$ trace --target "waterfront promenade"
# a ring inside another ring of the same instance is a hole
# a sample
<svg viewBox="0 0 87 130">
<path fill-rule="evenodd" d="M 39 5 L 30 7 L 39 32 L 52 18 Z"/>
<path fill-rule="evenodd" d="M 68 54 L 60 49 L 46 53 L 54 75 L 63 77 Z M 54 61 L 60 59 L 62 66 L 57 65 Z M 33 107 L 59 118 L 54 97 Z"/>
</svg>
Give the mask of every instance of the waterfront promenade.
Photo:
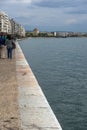
<svg viewBox="0 0 87 130">
<path fill-rule="evenodd" d="M 0 130 L 19 130 L 19 118 L 18 103 L 18 88 L 16 74 L 16 63 L 15 58 L 14 56 L 12 60 L 4 59 L 0 59 Z"/>
<path fill-rule="evenodd" d="M 47 101 L 36 79 L 24 56 L 22 51 L 20 47 L 17 42 L 17 47 L 14 53 L 13 58 L 12 60 L 4 59 L 0 59 L 0 130 L 62 130 L 62 129 L 52 110 Z"/>
</svg>

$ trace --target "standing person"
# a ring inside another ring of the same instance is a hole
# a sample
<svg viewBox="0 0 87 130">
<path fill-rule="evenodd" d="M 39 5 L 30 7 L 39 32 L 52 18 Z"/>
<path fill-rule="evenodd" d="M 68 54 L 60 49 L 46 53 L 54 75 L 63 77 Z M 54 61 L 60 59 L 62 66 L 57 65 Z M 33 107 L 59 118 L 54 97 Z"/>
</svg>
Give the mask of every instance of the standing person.
<svg viewBox="0 0 87 130">
<path fill-rule="evenodd" d="M 8 59 L 12 59 L 12 41 L 13 41 L 11 37 L 11 35 L 7 35 L 7 38 L 5 43 L 7 46 L 7 55 Z"/>
<path fill-rule="evenodd" d="M 4 58 L 2 59 L 7 58 L 7 51 L 5 43 L 6 39 L 6 35 L 4 34 L 2 34 L 2 43 L 1 54 L 1 58 Z"/>
<path fill-rule="evenodd" d="M 1 55 L 2 45 L 2 38 L 0 34 L 0 57 L 1 59 Z"/>
</svg>

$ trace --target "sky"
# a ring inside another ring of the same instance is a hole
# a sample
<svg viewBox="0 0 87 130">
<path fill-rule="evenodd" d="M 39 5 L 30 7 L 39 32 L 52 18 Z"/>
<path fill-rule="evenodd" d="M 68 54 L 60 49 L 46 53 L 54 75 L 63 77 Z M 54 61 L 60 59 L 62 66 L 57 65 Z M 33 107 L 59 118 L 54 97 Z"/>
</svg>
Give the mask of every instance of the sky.
<svg viewBox="0 0 87 130">
<path fill-rule="evenodd" d="M 0 11 L 3 11 L 8 14 L 9 18 L 13 18 L 16 22 L 22 25 L 27 30 L 31 30 L 31 32 L 34 28 L 38 28 L 41 31 L 65 31 L 82 32 L 87 32 L 87 0 L 0 0 Z"/>
</svg>

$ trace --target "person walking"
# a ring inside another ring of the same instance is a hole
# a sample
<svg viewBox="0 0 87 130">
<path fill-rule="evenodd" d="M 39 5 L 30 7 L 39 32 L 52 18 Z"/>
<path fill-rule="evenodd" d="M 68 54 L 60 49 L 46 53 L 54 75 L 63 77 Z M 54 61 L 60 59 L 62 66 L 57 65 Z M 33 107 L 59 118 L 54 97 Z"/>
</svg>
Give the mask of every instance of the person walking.
<svg viewBox="0 0 87 130">
<path fill-rule="evenodd" d="M 7 55 L 8 59 L 12 59 L 12 49 L 13 51 L 12 46 L 13 39 L 12 41 L 11 35 L 7 35 L 7 38 L 5 43 L 7 47 Z"/>
</svg>

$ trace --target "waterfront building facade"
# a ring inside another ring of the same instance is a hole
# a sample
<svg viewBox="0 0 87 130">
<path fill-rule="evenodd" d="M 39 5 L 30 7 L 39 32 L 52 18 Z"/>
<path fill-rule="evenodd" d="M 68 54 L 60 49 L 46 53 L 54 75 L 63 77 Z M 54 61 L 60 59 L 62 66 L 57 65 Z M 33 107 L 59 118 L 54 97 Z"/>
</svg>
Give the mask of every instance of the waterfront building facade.
<svg viewBox="0 0 87 130">
<path fill-rule="evenodd" d="M 12 28 L 12 35 L 19 35 L 17 36 L 25 37 L 25 30 L 23 26 L 22 25 L 15 22 L 14 19 L 10 19 L 11 24 Z"/>
<path fill-rule="evenodd" d="M 0 32 L 2 32 L 6 33 L 11 34 L 11 23 L 10 22 L 7 14 L 3 12 L 0 12 Z"/>
<path fill-rule="evenodd" d="M 22 37 L 25 37 L 25 29 L 21 24 L 20 26 L 20 32 L 22 33 L 20 33 Z"/>
<path fill-rule="evenodd" d="M 9 19 L 7 14 L 6 13 L 1 11 L 0 14 L 0 33 L 5 33 L 15 35 L 13 36 L 25 37 L 25 30 L 23 26 L 22 25 L 15 22 L 14 19 Z"/>
<path fill-rule="evenodd" d="M 13 36 L 15 33 L 15 21 L 12 19 L 10 19 L 12 29 L 11 27 L 11 32 Z"/>
</svg>

